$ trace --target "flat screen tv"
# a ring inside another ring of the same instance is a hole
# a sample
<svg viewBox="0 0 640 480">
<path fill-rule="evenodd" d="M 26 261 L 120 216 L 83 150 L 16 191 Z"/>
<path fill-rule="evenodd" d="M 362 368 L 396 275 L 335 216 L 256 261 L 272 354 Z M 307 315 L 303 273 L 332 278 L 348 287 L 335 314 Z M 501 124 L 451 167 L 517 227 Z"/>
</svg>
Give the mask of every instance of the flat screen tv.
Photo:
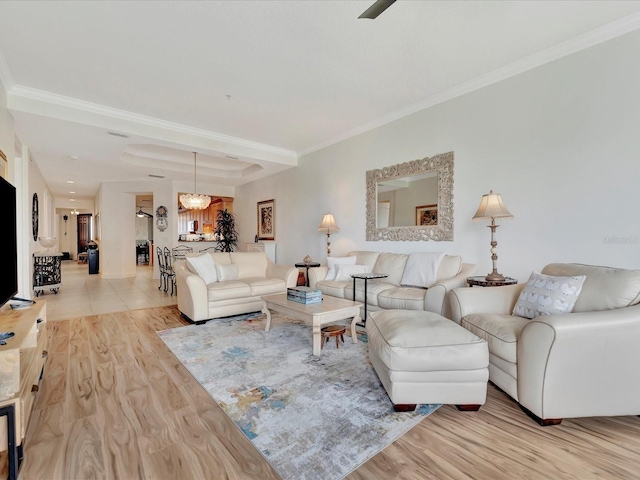
<svg viewBox="0 0 640 480">
<path fill-rule="evenodd" d="M 17 260 L 17 237 L 16 214 L 16 188 L 4 179 L 0 177 L 0 207 L 3 212 L 2 220 L 5 226 L 3 234 L 6 243 L 0 275 L 0 307 L 8 302 L 12 297 L 16 295 L 18 290 Z"/>
</svg>

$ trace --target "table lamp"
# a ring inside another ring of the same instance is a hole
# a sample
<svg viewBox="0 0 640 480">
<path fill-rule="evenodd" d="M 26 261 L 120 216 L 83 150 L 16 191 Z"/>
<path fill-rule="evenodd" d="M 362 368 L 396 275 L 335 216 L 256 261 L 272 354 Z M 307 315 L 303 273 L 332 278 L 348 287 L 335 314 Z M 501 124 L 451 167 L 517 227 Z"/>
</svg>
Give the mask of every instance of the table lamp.
<svg viewBox="0 0 640 480">
<path fill-rule="evenodd" d="M 332 232 L 337 232 L 341 229 L 336 225 L 335 220 L 333 215 L 329 213 L 325 214 L 321 223 L 317 231 L 326 232 L 327 238 L 327 256 L 329 256 L 331 252 L 330 247 L 330 236 Z"/>
<path fill-rule="evenodd" d="M 491 255 L 493 271 L 484 277 L 488 281 L 504 281 L 505 277 L 497 271 L 497 242 L 495 239 L 495 230 L 499 225 L 494 224 L 496 218 L 512 219 L 513 216 L 504 205 L 500 194 L 495 194 L 490 189 L 490 193 L 482 196 L 481 202 L 479 207 L 472 219 L 473 221 L 490 220 L 491 224 L 487 226 L 491 229 Z"/>
</svg>

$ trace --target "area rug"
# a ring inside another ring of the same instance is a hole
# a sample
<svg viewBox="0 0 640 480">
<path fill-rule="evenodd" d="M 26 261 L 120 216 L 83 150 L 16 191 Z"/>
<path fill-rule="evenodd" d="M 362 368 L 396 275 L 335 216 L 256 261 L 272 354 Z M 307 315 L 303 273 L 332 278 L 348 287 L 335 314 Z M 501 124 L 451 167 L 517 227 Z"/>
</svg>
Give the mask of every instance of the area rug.
<svg viewBox="0 0 640 480">
<path fill-rule="evenodd" d="M 353 344 L 349 335 L 344 336 L 345 342 L 337 348 L 334 339 L 324 347 L 320 357 L 312 356 L 312 338 L 310 325 L 273 313 L 270 332 L 264 332 L 265 319 L 264 315 L 214 320 L 202 325 L 193 325 L 162 331 L 158 335 L 284 480 L 339 480 L 401 436 L 436 409 L 439 405 L 422 405 L 412 413 L 396 413 L 368 358 L 366 335 L 359 336 L 360 342 Z"/>
</svg>

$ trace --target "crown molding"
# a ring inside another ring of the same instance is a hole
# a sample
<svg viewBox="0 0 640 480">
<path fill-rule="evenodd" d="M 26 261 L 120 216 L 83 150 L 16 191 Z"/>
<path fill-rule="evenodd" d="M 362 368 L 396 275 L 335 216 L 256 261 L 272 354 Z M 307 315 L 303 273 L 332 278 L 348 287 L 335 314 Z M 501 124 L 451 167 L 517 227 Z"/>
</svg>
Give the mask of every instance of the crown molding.
<svg viewBox="0 0 640 480">
<path fill-rule="evenodd" d="M 300 157 L 330 146 L 342 141 L 395 121 L 425 109 L 517 75 L 540 66 L 639 29 L 640 25 L 640 13 L 635 13 L 541 51 L 528 56 L 432 96 L 352 129 L 330 139 L 297 152 Z"/>
<path fill-rule="evenodd" d="M 260 151 L 297 160 L 297 153 L 294 151 L 197 128 L 130 112 L 61 95 L 20 85 L 14 85 L 8 92 L 8 102 L 11 109 L 44 115 L 57 118 L 50 106 L 62 107 L 68 110 L 93 114 L 99 116 L 166 130 L 186 135 L 203 138 L 236 146 Z M 30 101 L 29 108 L 22 108 L 22 100 Z"/>
</svg>

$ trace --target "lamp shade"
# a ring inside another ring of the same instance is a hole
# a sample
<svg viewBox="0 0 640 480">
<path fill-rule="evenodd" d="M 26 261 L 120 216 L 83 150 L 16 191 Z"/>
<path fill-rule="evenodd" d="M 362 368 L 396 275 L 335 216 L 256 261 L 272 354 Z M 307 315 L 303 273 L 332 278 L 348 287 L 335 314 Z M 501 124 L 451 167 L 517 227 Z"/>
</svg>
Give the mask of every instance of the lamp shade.
<svg viewBox="0 0 640 480">
<path fill-rule="evenodd" d="M 325 214 L 321 223 L 319 227 L 318 226 L 318 231 L 321 231 L 329 233 L 337 232 L 341 229 L 336 225 L 335 220 L 333 215 L 329 213 Z"/>
<path fill-rule="evenodd" d="M 141 207 L 138 212 L 136 214 L 137 217 L 141 218 L 145 216 L 144 213 L 141 209 Z"/>
<path fill-rule="evenodd" d="M 491 189 L 490 194 L 483 194 L 480 205 L 472 220 L 476 221 L 483 220 L 488 220 L 494 218 L 504 218 L 508 219 L 514 217 L 504 205 L 500 194 L 494 194 Z"/>
</svg>

